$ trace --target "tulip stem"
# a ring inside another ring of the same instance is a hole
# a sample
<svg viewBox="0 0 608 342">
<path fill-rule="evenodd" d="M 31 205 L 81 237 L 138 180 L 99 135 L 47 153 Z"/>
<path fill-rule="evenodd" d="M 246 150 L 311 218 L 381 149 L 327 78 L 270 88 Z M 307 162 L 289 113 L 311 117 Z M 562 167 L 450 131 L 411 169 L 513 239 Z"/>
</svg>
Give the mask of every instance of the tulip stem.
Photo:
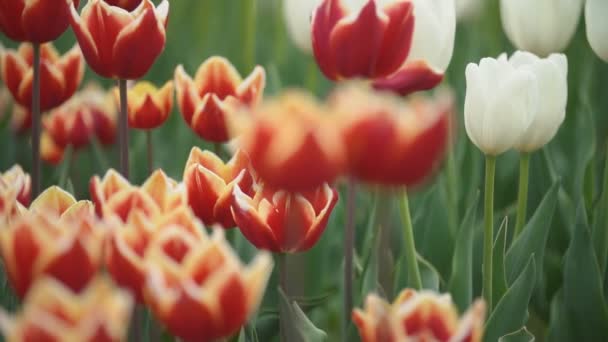
<svg viewBox="0 0 608 342">
<path fill-rule="evenodd" d="M 154 170 L 153 142 L 152 137 L 152 130 L 148 130 L 146 131 L 147 151 L 147 158 L 149 174 L 151 174 Z"/>
<path fill-rule="evenodd" d="M 280 287 L 288 300 L 290 295 L 289 290 L 288 277 L 287 258 L 287 254 L 283 253 L 277 253 L 278 264 L 279 278 L 279 283 Z M 281 342 L 285 342 L 289 341 L 288 334 L 288 313 L 286 313 L 283 309 L 279 310 L 279 314 L 280 332 Z"/>
<path fill-rule="evenodd" d="M 121 79 L 117 82 L 119 83 L 120 101 L 120 113 L 118 125 L 119 127 L 119 143 L 120 165 L 120 172 L 125 178 L 129 179 L 129 135 L 128 128 L 127 89 L 127 82 L 125 79 Z"/>
<path fill-rule="evenodd" d="M 33 75 L 32 114 L 32 171 L 32 197 L 35 198 L 39 195 L 41 188 L 41 169 L 40 148 L 41 126 L 40 94 L 40 43 L 33 43 Z"/>
<path fill-rule="evenodd" d="M 496 156 L 486 156 L 485 177 L 484 208 L 484 245 L 483 268 L 483 287 L 482 294 L 488 308 L 488 312 L 491 312 L 492 308 L 493 260 L 493 218 L 494 196 L 495 169 L 496 165 Z"/>
<path fill-rule="evenodd" d="M 601 220 L 595 225 L 594 230 L 593 239 L 595 244 L 596 254 L 598 259 L 598 263 L 601 274 L 604 274 L 605 270 L 608 253 L 608 143 L 606 146 L 606 156 L 603 179 L 603 186 L 600 201 L 597 220 Z"/>
<path fill-rule="evenodd" d="M 355 180 L 351 178 L 348 182 L 347 187 L 346 218 L 344 238 L 344 306 L 344 317 L 342 331 L 343 341 L 347 341 L 347 335 L 353 304 L 353 262 L 355 235 L 355 220 L 356 198 L 356 184 Z"/>
<path fill-rule="evenodd" d="M 529 175 L 529 171 L 530 153 L 521 152 L 520 160 L 519 179 L 518 202 L 516 222 L 514 235 L 513 239 L 517 238 L 522 231 L 524 227 L 526 220 L 528 193 Z"/>
<path fill-rule="evenodd" d="M 421 276 L 417 260 L 417 255 L 410 210 L 407 192 L 405 187 L 399 197 L 399 203 L 400 213 L 404 227 L 404 233 L 405 251 L 408 270 L 408 286 L 409 286 L 417 290 L 422 290 L 422 283 Z"/>
</svg>

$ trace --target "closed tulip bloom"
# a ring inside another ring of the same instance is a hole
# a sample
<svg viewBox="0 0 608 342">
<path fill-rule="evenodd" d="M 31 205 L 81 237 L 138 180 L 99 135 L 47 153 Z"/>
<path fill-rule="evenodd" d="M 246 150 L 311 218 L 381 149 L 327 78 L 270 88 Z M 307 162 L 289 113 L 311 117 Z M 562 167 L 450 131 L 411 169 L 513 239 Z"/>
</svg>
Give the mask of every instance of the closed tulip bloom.
<svg viewBox="0 0 608 342">
<path fill-rule="evenodd" d="M 41 156 L 41 160 L 51 165 L 56 165 L 60 164 L 64 157 L 65 149 L 59 146 L 47 132 L 43 132 L 41 136 L 40 151 Z"/>
<path fill-rule="evenodd" d="M 297 91 L 287 91 L 277 99 L 269 100 L 249 112 L 241 113 L 234 121 L 234 133 L 238 138 L 238 145 L 247 153 L 258 176 L 268 185 L 290 191 L 298 191 L 314 189 L 327 182 L 333 182 L 343 170 L 346 162 L 344 145 L 337 131 L 338 124 L 336 119 L 331 113 L 331 107 L 319 104 L 311 95 Z"/>
<path fill-rule="evenodd" d="M 117 6 L 122 8 L 128 11 L 132 11 L 143 1 L 141 0 L 103 0 L 107 3 L 113 6 Z"/>
<path fill-rule="evenodd" d="M 586 0 L 585 9 L 586 31 L 588 40 L 593 50 L 603 61 L 608 62 L 608 43 L 605 38 L 608 37 L 608 23 L 605 19 L 608 12 L 608 2 L 601 0 Z"/>
<path fill-rule="evenodd" d="M 226 241 L 222 230 L 215 230 L 213 236 L 203 241 L 199 241 L 190 234 L 176 228 L 171 228 L 164 231 L 153 242 L 146 253 L 147 279 L 144 293 L 146 302 L 158 321 L 172 334 L 184 341 L 210 342 L 227 338 L 237 333 L 257 309 L 260 303 L 273 267 L 270 255 L 266 253 L 259 253 L 249 265 L 243 265 Z"/>
<path fill-rule="evenodd" d="M 341 132 L 347 152 L 348 162 L 348 172 L 361 181 L 392 186 L 401 185 L 409 187 L 417 185 L 430 177 L 440 163 L 449 142 L 450 128 L 454 107 L 452 97 L 443 93 L 433 99 L 418 97 L 405 101 L 389 94 L 381 94 L 362 88 L 353 86 L 340 89 L 333 95 L 332 101 L 341 120 Z"/>
<path fill-rule="evenodd" d="M 128 90 L 128 125 L 132 128 L 147 130 L 158 128 L 166 121 L 170 114 L 173 107 L 173 82 L 169 81 L 160 89 L 148 82 L 143 81 L 137 83 L 134 87 Z M 114 94 L 116 99 L 116 103 L 120 103 L 118 89 L 115 89 Z"/>
<path fill-rule="evenodd" d="M 456 25 L 456 17 L 454 0 L 413 0 L 415 23 L 413 37 L 409 54 L 404 62 L 397 71 L 389 76 L 373 80 L 373 84 L 377 89 L 390 90 L 401 95 L 407 95 L 416 91 L 432 89 L 440 83 L 453 55 Z"/>
<path fill-rule="evenodd" d="M 232 64 L 223 57 L 211 57 L 204 62 L 197 71 L 194 80 L 189 76 L 180 64 L 175 71 L 175 81 L 178 106 L 184 119 L 194 132 L 202 138 L 214 142 L 225 142 L 229 140 L 227 124 L 228 118 L 235 105 L 250 107 L 257 105 L 262 98 L 265 86 L 265 72 L 262 67 L 256 66 L 251 74 L 244 81 Z"/>
<path fill-rule="evenodd" d="M 26 41 L 36 43 L 43 43 L 55 40 L 66 30 L 69 25 L 69 12 L 72 5 L 79 7 L 79 0 L 63 0 L 59 1 L 37 0 L 0 0 L 0 31 L 13 40 L 18 41 Z"/>
<path fill-rule="evenodd" d="M 0 330 L 7 341 L 28 341 L 51 342 L 77 341 L 84 342 L 117 342 L 126 340 L 133 303 L 131 296 L 125 291 L 118 289 L 108 280 L 104 278 L 97 278 L 85 289 L 81 292 L 74 291 L 63 284 L 52 278 L 43 278 L 35 284 L 27 296 L 19 313 L 11 314 L 0 310 Z"/>
<path fill-rule="evenodd" d="M 584 0 L 539 0 L 535 1 L 519 0 L 500 0 L 500 9 L 503 28 L 508 38 L 517 49 L 528 51 L 540 56 L 546 56 L 554 52 L 561 52 L 567 47 L 577 28 Z M 542 14 L 542 20 L 539 20 L 539 14 Z"/>
<path fill-rule="evenodd" d="M 145 0 L 131 12 L 109 4 L 102 0 L 89 0 L 79 16 L 75 7 L 71 7 L 70 18 L 72 27 L 87 62 L 93 71 L 106 78 L 129 79 L 136 79 L 144 76 L 164 49 L 166 40 L 166 27 L 169 11 L 169 1 L 163 0 L 156 8 L 151 0 Z"/>
<path fill-rule="evenodd" d="M 466 67 L 466 79 L 467 87 L 465 101 L 465 128 L 470 139 L 477 147 L 487 155 L 496 156 L 512 148 L 521 141 L 523 135 L 533 121 L 539 106 L 539 84 L 533 71 L 526 67 L 518 68 L 507 61 L 506 55 L 502 55 L 498 59 L 488 58 L 482 59 L 479 65 L 471 63 Z"/>
<path fill-rule="evenodd" d="M 40 99 L 40 105 L 41 111 L 47 111 L 60 105 L 70 98 L 77 90 L 82 80 L 84 73 L 84 62 L 80 48 L 76 45 L 64 55 L 60 55 L 50 42 L 41 46 L 40 83 L 41 90 Z M 0 54 L 1 76 L 16 102 L 27 109 L 31 109 L 32 104 L 33 80 L 33 52 L 32 45 L 28 43 L 22 43 L 17 51 L 8 49 Z"/>
<path fill-rule="evenodd" d="M 285 0 L 283 3 L 283 13 L 288 32 L 290 37 L 297 47 L 304 52 L 308 53 L 312 53 L 311 22 L 311 18 L 313 11 L 322 0 L 308 0 L 304 1 L 298 0 Z"/>
<path fill-rule="evenodd" d="M 207 225 L 217 224 L 226 229 L 235 227 L 235 223 L 233 219 L 231 209 L 233 188 L 237 185 L 248 194 L 252 194 L 253 176 L 250 170 L 250 160 L 243 151 L 238 150 L 229 162 L 225 163 L 213 153 L 208 151 L 203 151 L 195 146 L 191 151 L 185 167 L 183 179 L 186 190 L 188 203 L 196 215 Z"/>
<path fill-rule="evenodd" d="M 232 209 L 235 222 L 245 237 L 258 248 L 278 253 L 293 253 L 307 251 L 315 245 L 325 230 L 330 216 L 338 200 L 338 192 L 325 183 L 319 188 L 299 193 L 292 193 L 282 190 L 276 190 L 264 185 L 257 186 L 254 196 L 246 195 L 237 184 L 234 189 L 234 202 Z"/>
<path fill-rule="evenodd" d="M 313 13 L 312 18 L 312 42 L 315 57 L 323 73 L 331 80 L 336 80 L 355 78 L 375 78 L 388 76 L 398 70 L 409 54 L 413 36 L 415 19 L 413 14 L 414 8 L 411 0 L 353 0 L 349 1 L 337 0 L 323 0 Z"/>
<path fill-rule="evenodd" d="M 24 172 L 20 165 L 15 165 L 8 170 L 0 175 L 0 179 L 7 185 L 14 188 L 17 195 L 17 199 L 21 205 L 26 207 L 30 205 L 31 195 L 31 180 L 30 175 Z"/>
<path fill-rule="evenodd" d="M 425 291 L 417 292 L 410 289 L 405 289 L 392 304 L 374 294 L 368 295 L 365 304 L 365 310 L 355 309 L 353 313 L 353 320 L 358 329 L 363 342 L 433 341 L 460 342 L 482 342 L 483 328 L 485 316 L 485 303 L 478 299 L 460 319 L 458 312 L 449 295 L 439 295 L 431 291 Z"/>
</svg>

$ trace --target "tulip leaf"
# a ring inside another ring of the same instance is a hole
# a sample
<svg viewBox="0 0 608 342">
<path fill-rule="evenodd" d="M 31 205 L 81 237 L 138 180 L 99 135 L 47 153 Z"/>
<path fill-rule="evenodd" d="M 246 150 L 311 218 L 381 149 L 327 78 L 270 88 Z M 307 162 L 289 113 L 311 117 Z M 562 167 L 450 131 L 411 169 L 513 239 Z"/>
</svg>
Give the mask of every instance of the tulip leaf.
<svg viewBox="0 0 608 342">
<path fill-rule="evenodd" d="M 493 254 L 493 299 L 496 303 L 501 299 L 507 290 L 507 286 L 505 268 L 505 258 L 506 244 L 508 229 L 508 215 L 503 220 L 498 231 L 497 236 L 495 240 Z"/>
<path fill-rule="evenodd" d="M 515 240 L 513 244 L 509 249 L 506 255 L 506 273 L 508 282 L 510 285 L 521 272 L 525 265 L 529 257 L 533 253 L 537 255 L 536 264 L 538 272 L 541 273 L 544 254 L 549 232 L 554 214 L 556 206 L 558 191 L 560 188 L 560 183 L 558 182 L 553 184 L 544 197 L 530 221 L 526 224 L 521 234 Z"/>
<path fill-rule="evenodd" d="M 495 307 L 486 324 L 484 342 L 493 342 L 498 340 L 501 336 L 517 330 L 524 326 L 528 317 L 528 306 L 533 291 L 536 278 L 536 273 L 535 258 L 533 254 L 529 259 L 527 265 Z"/>
<path fill-rule="evenodd" d="M 533 342 L 536 340 L 535 339 L 534 335 L 529 332 L 525 327 L 524 327 L 519 330 L 509 334 L 503 336 L 498 339 L 498 342 Z"/>
<path fill-rule="evenodd" d="M 468 209 L 459 229 L 455 245 L 454 254 L 452 260 L 452 272 L 449 284 L 449 289 L 454 301 L 460 310 L 464 311 L 472 301 L 473 293 L 473 238 L 477 220 L 477 212 L 479 201 L 479 191 L 477 191 L 474 199 L 471 203 Z"/>
<path fill-rule="evenodd" d="M 285 332 L 288 339 L 287 340 L 291 342 L 321 342 L 327 340 L 327 334 L 323 331 L 317 328 L 308 318 L 295 301 L 288 299 L 283 290 L 279 288 L 280 298 L 281 318 L 285 317 L 286 321 L 285 327 L 287 331 Z"/>
<path fill-rule="evenodd" d="M 440 275 L 436 268 L 427 260 L 422 257 L 421 255 L 417 254 L 417 259 L 422 282 L 422 288 L 439 291 L 442 280 Z M 402 289 L 407 288 L 408 280 L 407 264 L 405 255 L 402 255 L 398 261 L 395 268 L 395 281 L 394 288 L 398 294 Z"/>
</svg>

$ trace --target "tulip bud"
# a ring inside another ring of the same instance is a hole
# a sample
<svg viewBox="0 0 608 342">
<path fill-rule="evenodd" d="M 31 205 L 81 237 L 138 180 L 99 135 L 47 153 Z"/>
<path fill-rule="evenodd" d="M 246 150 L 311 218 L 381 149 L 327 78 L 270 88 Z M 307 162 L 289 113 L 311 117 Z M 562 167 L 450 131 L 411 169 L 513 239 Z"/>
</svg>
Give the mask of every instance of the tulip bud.
<svg viewBox="0 0 608 342">
<path fill-rule="evenodd" d="M 299 0 L 285 0 L 283 3 L 283 13 L 288 32 L 292 40 L 299 49 L 307 53 L 312 53 L 311 22 L 311 18 L 313 11 L 322 0 L 309 0 L 305 1 Z"/>
<path fill-rule="evenodd" d="M 523 135 L 534 119 L 539 107 L 540 90 L 537 78 L 533 71 L 526 67 L 519 68 L 511 64 L 507 59 L 506 55 L 501 55 L 498 59 L 488 58 L 482 59 L 479 65 L 471 63 L 466 67 L 466 76 L 467 88 L 465 100 L 465 126 L 468 136 L 475 145 L 486 154 L 496 156 L 512 148 L 521 141 Z"/>
<path fill-rule="evenodd" d="M 606 20 L 606 16 L 608 13 L 608 3 L 604 0 L 586 0 L 585 11 L 586 29 L 588 41 L 596 54 L 604 61 L 608 63 L 608 43 L 606 39 L 608 36 L 608 23 Z"/>
<path fill-rule="evenodd" d="M 457 311 L 449 295 L 439 295 L 430 291 L 416 292 L 410 289 L 403 290 L 398 298 L 391 304 L 374 294 L 369 294 L 365 302 L 365 311 L 358 309 L 353 310 L 353 320 L 358 329 L 363 342 L 406 341 L 458 341 L 481 342 L 483 335 L 483 328 L 485 316 L 485 303 L 480 300 L 476 301 L 469 310 L 459 319 Z"/>
<path fill-rule="evenodd" d="M 584 0 L 537 0 L 533 1 L 523 0 L 500 0 L 500 7 L 501 17 L 504 31 L 511 42 L 517 49 L 529 51 L 540 56 L 546 56 L 551 53 L 563 51 L 567 47 L 577 28 Z"/>
<path fill-rule="evenodd" d="M 55 40 L 66 30 L 69 24 L 69 13 L 71 5 L 79 7 L 79 0 L 63 0 L 59 1 L 37 0 L 0 0 L 0 31 L 13 40 L 18 41 L 26 41 L 36 43 L 43 43 Z"/>
<path fill-rule="evenodd" d="M 139 82 L 133 87 L 128 90 L 128 125 L 132 128 L 147 130 L 156 128 L 160 126 L 166 121 L 170 114 L 173 106 L 173 82 L 169 81 L 163 87 L 159 89 L 149 82 Z M 118 89 L 114 89 L 114 95 L 117 103 L 120 102 Z"/>
<path fill-rule="evenodd" d="M 76 292 L 52 278 L 43 278 L 35 284 L 27 296 L 20 313 L 12 315 L 0 310 L 0 329 L 6 340 L 11 341 L 37 341 L 60 342 L 66 341 L 97 342 L 102 341 L 115 342 L 124 341 L 127 334 L 134 300 L 125 291 L 115 288 L 111 282 L 104 278 L 97 278 L 81 293 Z"/>
<path fill-rule="evenodd" d="M 24 206 L 29 206 L 31 197 L 31 179 L 29 175 L 23 171 L 20 165 L 14 165 L 11 169 L 0 175 L 0 179 L 7 185 L 15 189 L 17 197 L 16 199 Z"/>
</svg>

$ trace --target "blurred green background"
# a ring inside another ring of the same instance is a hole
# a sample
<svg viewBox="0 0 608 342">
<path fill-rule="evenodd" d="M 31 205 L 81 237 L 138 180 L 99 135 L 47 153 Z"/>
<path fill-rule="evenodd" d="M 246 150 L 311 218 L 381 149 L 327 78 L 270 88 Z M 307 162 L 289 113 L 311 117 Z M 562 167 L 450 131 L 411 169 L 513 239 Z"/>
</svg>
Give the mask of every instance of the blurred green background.
<svg viewBox="0 0 608 342">
<path fill-rule="evenodd" d="M 569 96 L 567 117 L 557 136 L 544 150 L 532 155 L 528 212 L 530 218 L 544 195 L 557 179 L 561 179 L 557 209 L 550 226 L 547 247 L 540 263 L 542 267 L 528 312 L 530 316 L 528 327 L 541 342 L 550 334 L 555 334 L 556 317 L 568 314 L 562 296 L 565 279 L 563 268 L 564 256 L 572 240 L 576 219 L 577 208 L 581 207 L 585 221 L 592 225 L 598 218 L 593 213 L 598 203 L 608 130 L 608 67 L 594 55 L 585 37 L 584 21 L 581 17 L 578 31 L 566 52 L 569 59 Z M 283 20 L 281 0 L 172 0 L 166 49 L 145 78 L 159 85 L 172 78 L 176 66 L 181 63 L 191 75 L 208 56 L 218 55 L 227 57 L 245 77 L 256 64 L 265 66 L 267 74 L 266 96 L 273 96 L 286 87 L 307 88 L 320 97 L 324 97 L 332 86 L 317 69 L 312 57 L 299 51 L 288 38 Z M 458 24 L 454 55 L 444 83 L 453 89 L 458 99 L 458 131 L 454 148 L 452 182 L 448 179 L 445 167 L 426 185 L 411 193 L 416 242 L 421 256 L 434 266 L 425 268 L 442 291 L 447 291 L 454 274 L 453 255 L 461 220 L 483 186 L 483 156 L 469 141 L 464 130 L 462 114 L 465 85 L 464 70 L 467 63 L 514 50 L 503 33 L 498 10 L 498 0 L 487 0 L 479 18 Z M 326 232 L 316 247 L 309 252 L 291 259 L 294 294 L 314 324 L 329 334 L 329 341 L 337 341 L 341 335 L 342 237 L 344 200 L 336 208 Z M 66 158 L 58 167 L 43 166 L 44 187 L 56 184 L 72 187 L 79 198 L 88 198 L 88 181 L 93 174 L 103 174 L 109 166 L 118 167 L 117 151 L 91 147 Z M 191 132 L 175 107 L 173 114 L 164 126 L 153 133 L 156 166 L 179 181 L 191 146 L 213 148 Z M 358 252 L 355 306 L 361 306 L 363 295 L 372 287 L 369 283 L 369 251 L 373 238 L 371 189 L 360 187 L 356 214 Z M 496 183 L 496 226 L 507 215 L 514 224 L 518 173 L 518 154 L 510 151 L 498 159 Z M 388 252 L 377 260 L 394 284 L 393 289 L 384 289 L 391 300 L 404 285 L 400 222 L 390 205 L 387 215 L 390 235 Z M 30 167 L 30 149 L 27 136 L 15 137 L 10 129 L 9 118 L 6 114 L 0 121 L 0 170 L 6 170 L 15 163 Z M 276 282 L 273 278 L 254 325 L 260 341 L 268 341 L 276 332 L 277 301 Z M 131 129 L 130 137 L 132 182 L 141 183 L 147 176 L 145 134 Z M 480 211 L 473 221 L 475 235 L 473 248 L 474 296 L 480 296 L 481 242 Z M 241 254 L 248 259 L 255 252 L 237 231 L 230 231 L 229 237 Z M 57 43 L 59 51 L 65 51 L 75 43 L 73 33 L 69 30 Z M 113 86 L 111 81 L 101 79 L 87 69 L 86 81 L 101 82 L 105 87 Z M 1 43 L 11 48 L 17 45 L 1 36 Z M 357 340 L 351 326 L 349 340 Z M 5 295 L 2 306 L 12 306 Z"/>
</svg>

